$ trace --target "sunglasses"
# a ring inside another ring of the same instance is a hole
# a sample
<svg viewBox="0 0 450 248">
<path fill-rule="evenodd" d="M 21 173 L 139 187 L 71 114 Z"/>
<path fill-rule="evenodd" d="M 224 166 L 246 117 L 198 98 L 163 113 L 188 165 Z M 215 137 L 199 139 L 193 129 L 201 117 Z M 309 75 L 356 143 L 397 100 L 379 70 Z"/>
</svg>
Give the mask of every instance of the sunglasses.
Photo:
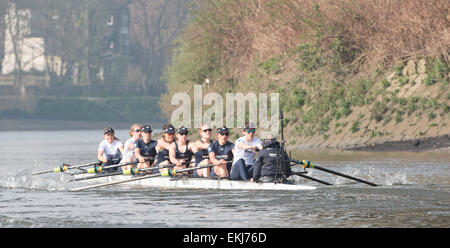
<svg viewBox="0 0 450 248">
<path fill-rule="evenodd" d="M 213 130 L 211 129 L 204 129 L 206 130 L 202 130 L 202 132 L 209 132 L 207 131 L 211 132 Z"/>
<path fill-rule="evenodd" d="M 188 135 L 188 132 L 182 132 L 180 133 L 178 134 L 180 135 Z"/>
<path fill-rule="evenodd" d="M 255 133 L 256 130 L 254 129 L 246 129 L 245 131 L 248 133 Z"/>
<path fill-rule="evenodd" d="M 139 129 L 135 129 L 137 130 L 134 130 L 134 132 L 141 132 L 143 130 Z"/>
<path fill-rule="evenodd" d="M 224 136 L 228 136 L 230 134 L 227 132 L 225 133 L 219 133 L 219 135 Z"/>
</svg>

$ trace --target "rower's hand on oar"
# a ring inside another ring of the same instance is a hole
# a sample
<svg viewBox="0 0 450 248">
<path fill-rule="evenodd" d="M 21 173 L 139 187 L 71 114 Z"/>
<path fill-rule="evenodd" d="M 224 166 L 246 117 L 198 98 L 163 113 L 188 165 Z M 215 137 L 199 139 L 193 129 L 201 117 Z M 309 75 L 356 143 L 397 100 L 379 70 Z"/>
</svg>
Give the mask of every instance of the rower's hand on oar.
<svg viewBox="0 0 450 248">
<path fill-rule="evenodd" d="M 108 164 L 108 159 L 104 158 L 103 159 L 101 162 L 104 164 Z"/>
<path fill-rule="evenodd" d="M 219 160 L 215 160 L 212 164 L 215 166 L 221 166 L 222 164 L 223 163 Z"/>
</svg>

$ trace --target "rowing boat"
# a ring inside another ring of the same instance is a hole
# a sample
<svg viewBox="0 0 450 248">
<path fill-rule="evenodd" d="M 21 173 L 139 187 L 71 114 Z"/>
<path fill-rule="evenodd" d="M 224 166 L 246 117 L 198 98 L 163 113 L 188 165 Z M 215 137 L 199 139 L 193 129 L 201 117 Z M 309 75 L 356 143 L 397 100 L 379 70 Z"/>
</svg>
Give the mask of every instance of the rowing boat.
<svg viewBox="0 0 450 248">
<path fill-rule="evenodd" d="M 307 185 L 295 184 L 273 183 L 254 183 L 245 181 L 224 179 L 202 178 L 181 178 L 165 176 L 163 177 L 155 177 L 132 181 L 123 184 L 141 187 L 173 188 L 190 189 L 211 189 L 234 190 L 313 190 L 317 187 Z M 134 177 L 127 175 L 114 175 L 114 176 L 94 178 L 89 180 L 90 182 L 94 181 L 97 183 L 110 183 L 117 182 L 129 179 Z M 88 177 L 91 176 L 84 174 L 83 174 L 73 176 L 77 179 Z"/>
</svg>

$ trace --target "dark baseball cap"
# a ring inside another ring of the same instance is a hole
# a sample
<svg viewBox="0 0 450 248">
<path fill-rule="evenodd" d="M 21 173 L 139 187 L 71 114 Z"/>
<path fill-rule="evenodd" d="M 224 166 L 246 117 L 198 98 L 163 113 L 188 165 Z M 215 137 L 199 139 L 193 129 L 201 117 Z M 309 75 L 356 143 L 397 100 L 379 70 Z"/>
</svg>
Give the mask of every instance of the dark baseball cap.
<svg viewBox="0 0 450 248">
<path fill-rule="evenodd" d="M 216 133 L 223 135 L 226 134 L 224 135 L 229 135 L 229 131 L 227 127 L 224 126 L 224 127 L 217 128 Z"/>
<path fill-rule="evenodd" d="M 175 133 L 175 130 L 173 126 L 169 126 L 169 127 L 164 129 L 163 132 L 166 133 L 171 134 Z"/>
<path fill-rule="evenodd" d="M 188 129 L 185 127 L 180 127 L 177 131 L 176 133 L 179 134 L 188 134 Z"/>
<path fill-rule="evenodd" d="M 254 123 L 250 122 L 251 123 L 245 123 L 245 126 L 243 128 L 244 130 L 255 129 L 256 129 L 256 125 Z"/>
<path fill-rule="evenodd" d="M 152 131 L 152 130 L 151 126 L 147 125 L 144 125 L 141 130 L 143 132 L 147 133 L 151 133 Z"/>
<path fill-rule="evenodd" d="M 104 130 L 104 134 L 111 133 L 111 132 L 114 133 L 114 129 L 110 127 L 106 127 Z"/>
</svg>

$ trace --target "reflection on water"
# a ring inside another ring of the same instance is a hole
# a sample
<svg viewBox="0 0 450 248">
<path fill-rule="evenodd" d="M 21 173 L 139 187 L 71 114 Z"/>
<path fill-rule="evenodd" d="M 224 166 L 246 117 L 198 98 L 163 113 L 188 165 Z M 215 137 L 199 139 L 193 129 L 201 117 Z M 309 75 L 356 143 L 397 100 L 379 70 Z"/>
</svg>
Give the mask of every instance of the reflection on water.
<svg viewBox="0 0 450 248">
<path fill-rule="evenodd" d="M 70 176 L 62 174 L 31 176 L 32 171 L 48 170 L 58 166 L 61 161 L 74 164 L 86 163 L 95 160 L 96 149 L 102 137 L 101 130 L 85 131 L 0 132 L 0 157 L 0 227 L 450 227 L 450 155 L 445 153 L 420 153 L 410 152 L 380 153 L 345 151 L 294 151 L 292 157 L 309 160 L 318 165 L 381 185 L 373 187 L 317 170 L 308 169 L 308 175 L 332 183 L 332 186 L 326 186 L 295 176 L 297 183 L 319 186 L 317 190 L 292 192 L 288 191 L 262 191 L 242 190 L 238 191 L 135 188 L 128 186 L 114 186 L 74 193 L 67 191 L 72 188 L 90 184 L 89 182 L 69 182 Z M 123 142 L 127 137 L 127 130 L 117 130 L 117 135 Z"/>
</svg>

